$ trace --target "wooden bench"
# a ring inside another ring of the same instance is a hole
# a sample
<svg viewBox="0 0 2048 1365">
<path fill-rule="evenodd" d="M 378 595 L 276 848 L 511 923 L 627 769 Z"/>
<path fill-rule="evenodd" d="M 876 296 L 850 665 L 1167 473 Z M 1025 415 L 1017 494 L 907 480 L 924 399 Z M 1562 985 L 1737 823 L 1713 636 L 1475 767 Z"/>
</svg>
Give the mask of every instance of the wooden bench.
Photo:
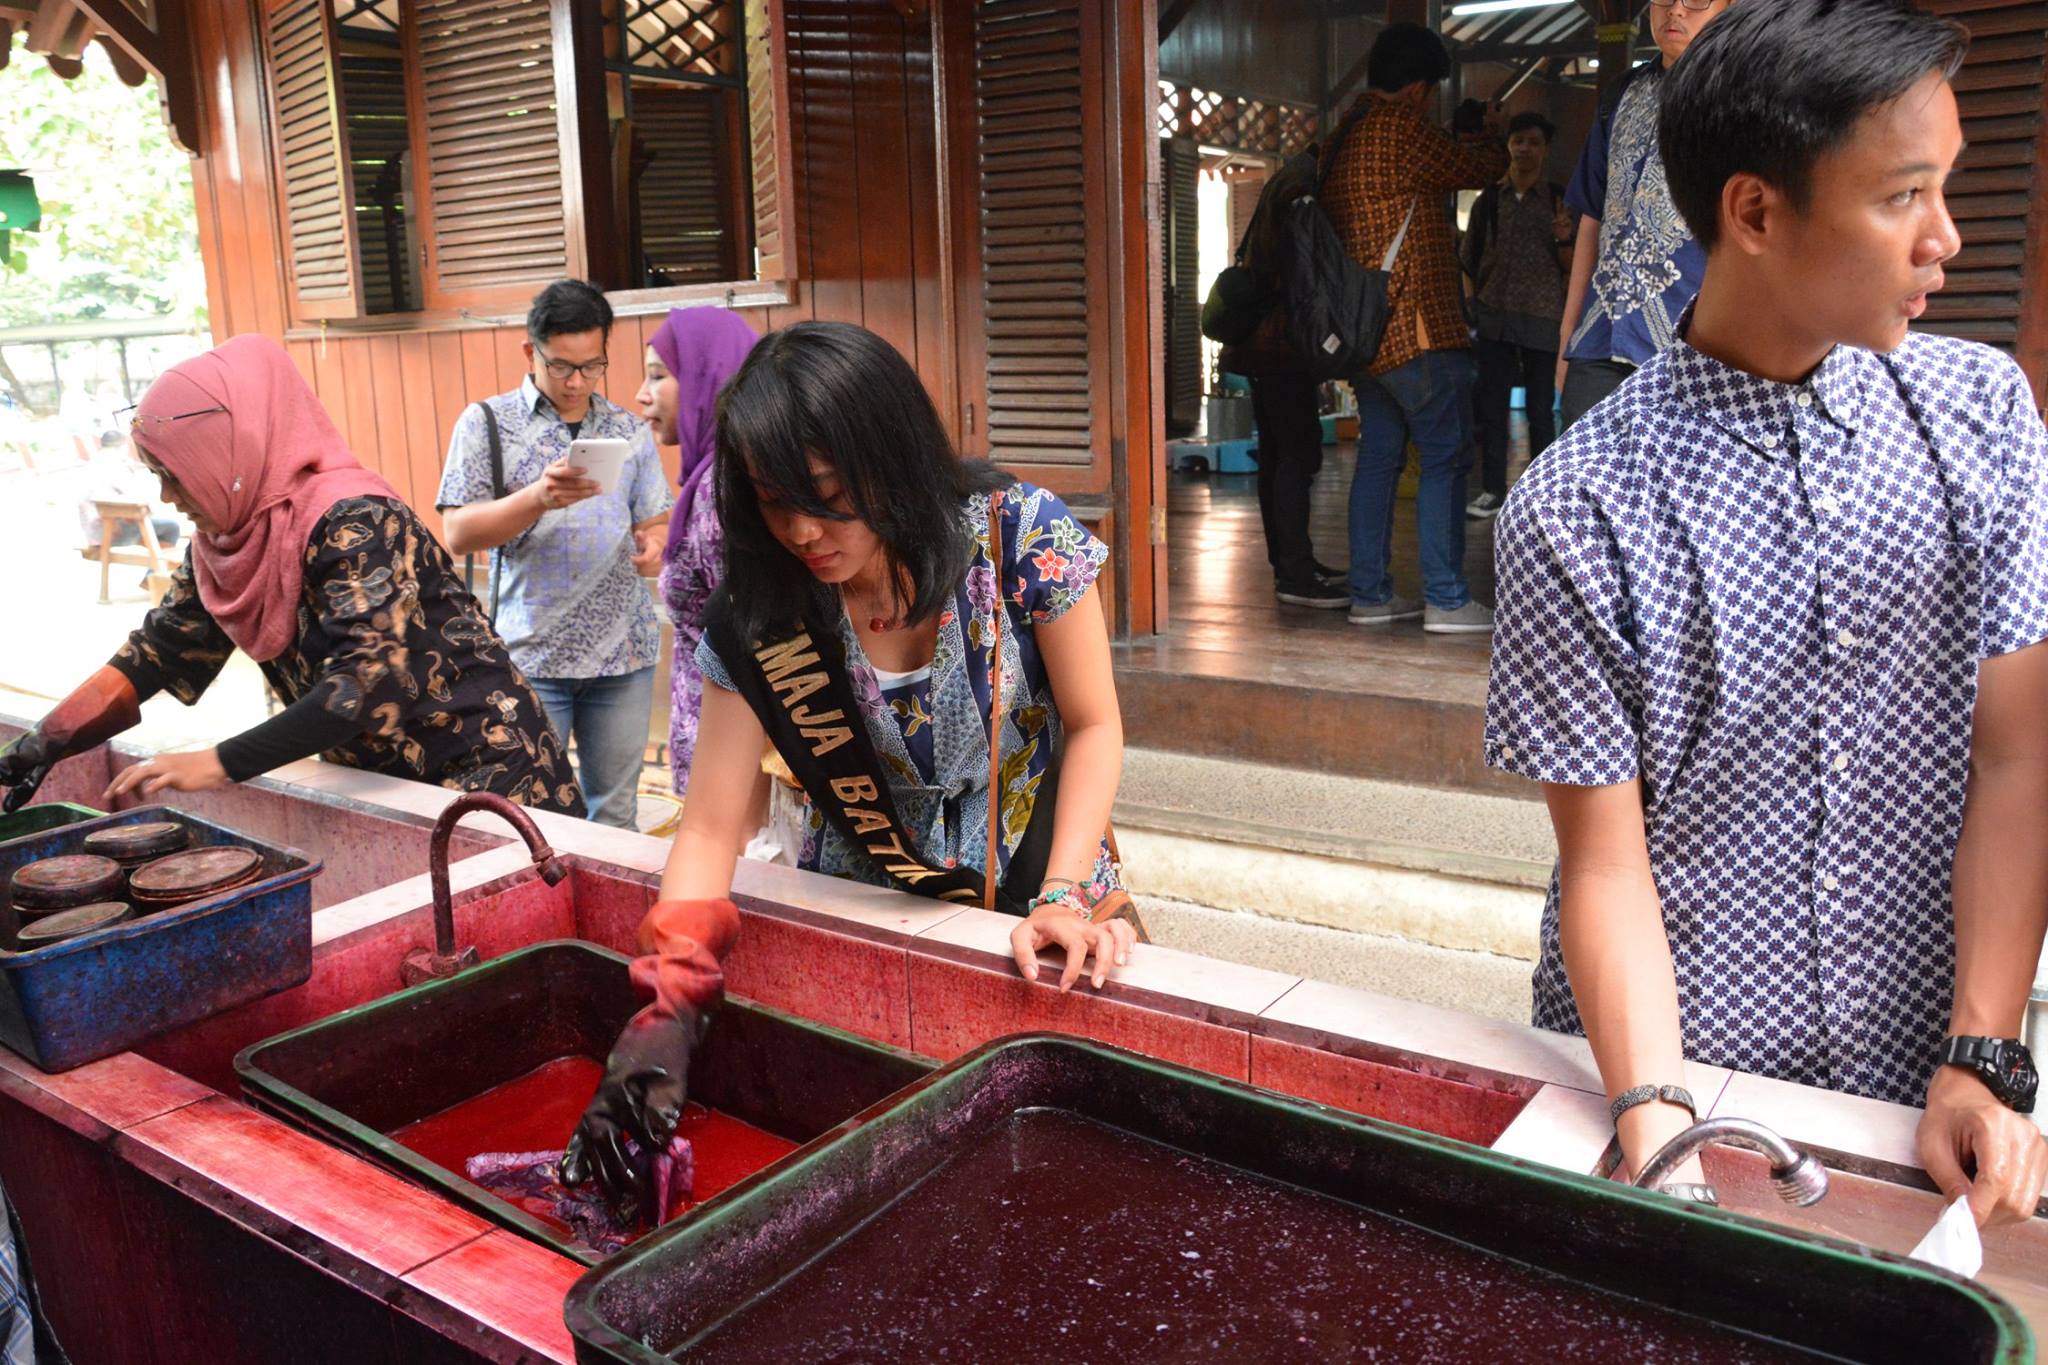
<svg viewBox="0 0 2048 1365">
<path fill-rule="evenodd" d="M 97 560 L 101 567 L 100 604 L 110 603 L 109 582 L 111 565 L 118 563 L 148 569 L 145 584 L 153 605 L 160 603 L 170 583 L 171 567 L 156 536 L 148 504 L 97 500 L 92 501 L 101 526 L 99 546 L 82 548 L 81 555 L 88 560 Z M 118 527 L 130 524 L 139 527 L 140 547 L 115 549 L 113 543 Z"/>
</svg>

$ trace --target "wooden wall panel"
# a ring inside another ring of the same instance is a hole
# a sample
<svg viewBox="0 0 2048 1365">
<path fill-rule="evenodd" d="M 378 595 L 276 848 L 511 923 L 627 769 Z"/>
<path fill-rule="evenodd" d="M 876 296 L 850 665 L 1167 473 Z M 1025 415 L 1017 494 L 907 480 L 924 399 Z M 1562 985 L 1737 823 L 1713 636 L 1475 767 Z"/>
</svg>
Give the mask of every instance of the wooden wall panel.
<svg viewBox="0 0 2048 1365">
<path fill-rule="evenodd" d="M 1158 70 L 1163 78 L 1233 94 L 1316 105 L 1322 97 L 1321 74 L 1323 7 L 1318 0 L 1198 0 L 1158 50 Z"/>
</svg>

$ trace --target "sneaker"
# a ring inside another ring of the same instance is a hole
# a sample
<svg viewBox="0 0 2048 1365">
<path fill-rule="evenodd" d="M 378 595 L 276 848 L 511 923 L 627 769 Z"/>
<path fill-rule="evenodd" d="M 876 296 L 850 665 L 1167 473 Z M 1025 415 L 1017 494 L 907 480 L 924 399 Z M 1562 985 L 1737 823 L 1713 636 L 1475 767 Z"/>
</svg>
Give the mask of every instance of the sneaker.
<svg viewBox="0 0 2048 1365">
<path fill-rule="evenodd" d="M 1351 601 L 1348 589 L 1322 582 L 1313 582 L 1308 584 L 1282 584 L 1277 587 L 1277 599 L 1284 604 L 1321 609 L 1342 609 L 1348 607 Z"/>
<path fill-rule="evenodd" d="M 1466 516 L 1470 519 L 1484 520 L 1495 517 L 1499 512 L 1504 502 L 1504 497 L 1487 493 L 1482 493 L 1466 507 Z"/>
<path fill-rule="evenodd" d="M 1476 601 L 1470 601 L 1458 609 L 1442 609 L 1432 605 L 1427 607 L 1424 613 L 1424 631 L 1430 633 L 1454 634 L 1487 633 L 1494 630 L 1494 614 L 1491 609 Z"/>
<path fill-rule="evenodd" d="M 1342 584 L 1348 582 L 1348 570 L 1333 568 L 1318 561 L 1312 561 L 1314 576 L 1325 583 Z"/>
<path fill-rule="evenodd" d="M 1395 594 L 1384 602 L 1371 604 L 1355 603 L 1350 607 L 1348 620 L 1353 624 L 1368 625 L 1382 625 L 1397 621 L 1414 619 L 1425 615 L 1422 603 Z"/>
</svg>

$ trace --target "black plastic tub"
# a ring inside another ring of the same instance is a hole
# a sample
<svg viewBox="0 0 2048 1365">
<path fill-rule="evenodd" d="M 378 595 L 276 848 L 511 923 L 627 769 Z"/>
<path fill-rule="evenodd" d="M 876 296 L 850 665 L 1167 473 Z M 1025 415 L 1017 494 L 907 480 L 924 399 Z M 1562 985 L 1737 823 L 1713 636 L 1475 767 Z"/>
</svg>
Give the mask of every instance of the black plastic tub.
<svg viewBox="0 0 2048 1365">
<path fill-rule="evenodd" d="M 1460 1360 L 1537 1359 L 2031 1361 L 2034 1349 L 2023 1319 L 1991 1291 L 1914 1262 L 1503 1156 L 1456 1141 L 1314 1105 L 1082 1040 L 1045 1035 L 998 1040 L 962 1058 L 696 1219 L 663 1229 L 580 1279 L 566 1301 L 579 1362 L 902 1360 Z"/>
<path fill-rule="evenodd" d="M 244 1095 L 259 1107 L 440 1193 L 498 1224 L 590 1265 L 601 1258 L 593 1249 L 396 1140 L 390 1135 L 566 1058 L 604 1059 L 624 1024 L 642 1003 L 629 982 L 628 958 L 594 944 L 569 940 L 541 943 L 482 963 L 449 979 L 421 984 L 253 1045 L 235 1059 Z M 928 1059 L 729 996 L 693 1059 L 689 1088 L 691 1099 L 792 1143 L 807 1144 L 935 1068 Z M 693 1218 L 751 1182 L 745 1181 L 679 1219 Z"/>
<path fill-rule="evenodd" d="M 11 814 L 0 815 L 0 843 L 41 833 L 69 824 L 101 817 L 105 812 L 72 803 L 60 802 L 45 802 L 27 806 Z"/>
</svg>

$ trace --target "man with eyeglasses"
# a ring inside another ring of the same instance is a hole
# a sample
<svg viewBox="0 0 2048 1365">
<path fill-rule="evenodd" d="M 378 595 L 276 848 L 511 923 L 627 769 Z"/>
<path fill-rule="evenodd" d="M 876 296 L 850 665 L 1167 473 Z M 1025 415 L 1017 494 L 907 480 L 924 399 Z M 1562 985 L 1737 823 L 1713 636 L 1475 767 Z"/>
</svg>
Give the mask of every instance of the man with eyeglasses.
<svg viewBox="0 0 2048 1365">
<path fill-rule="evenodd" d="M 523 349 L 529 369 L 518 388 L 469 406 L 455 426 L 438 495 L 448 549 L 459 555 L 491 550 L 503 559 L 493 606 L 496 628 L 539 697 L 564 745 L 574 738 L 578 776 L 593 821 L 623 828 L 636 827 L 638 780 L 648 733 L 659 639 L 659 622 L 642 579 L 657 574 L 672 497 L 648 425 L 596 392 L 605 378 L 612 310 L 600 290 L 582 280 L 561 280 L 545 288 L 531 304 Z M 568 459 L 577 438 L 624 438 L 632 449 L 615 491 L 607 496 Z"/>
<path fill-rule="evenodd" d="M 1561 327 L 1557 381 L 1561 394 L 1561 431 L 1618 388 L 1637 368 L 1674 343 L 1679 316 L 1697 294 L 1705 271 L 1705 254 L 1671 201 L 1657 139 L 1659 98 L 1664 76 L 1705 26 L 1728 7 L 1732 0 L 1648 0 L 1644 12 L 1661 55 L 1630 74 L 1617 100 L 1604 101 L 1566 192 L 1566 206 L 1581 217 Z"/>
</svg>

